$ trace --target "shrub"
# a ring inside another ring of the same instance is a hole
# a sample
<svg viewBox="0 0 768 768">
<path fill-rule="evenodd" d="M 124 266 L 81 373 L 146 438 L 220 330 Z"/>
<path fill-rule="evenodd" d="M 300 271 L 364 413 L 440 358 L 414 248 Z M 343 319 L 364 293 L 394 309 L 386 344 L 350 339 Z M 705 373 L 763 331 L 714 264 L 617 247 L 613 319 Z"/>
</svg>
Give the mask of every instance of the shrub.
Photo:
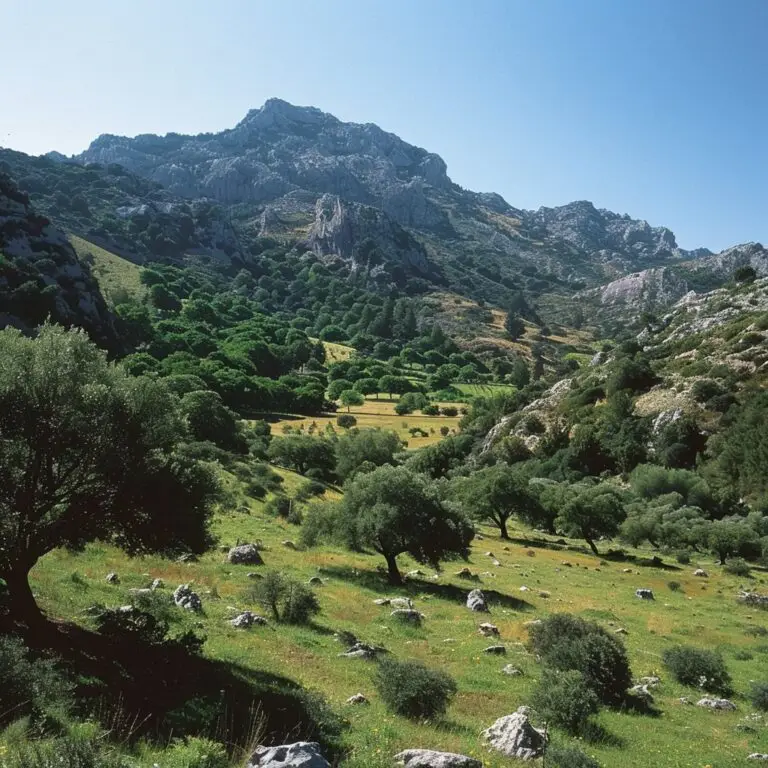
<svg viewBox="0 0 768 768">
<path fill-rule="evenodd" d="M 722 568 L 725 572 L 735 576 L 746 577 L 750 575 L 750 565 L 742 558 L 730 558 Z"/>
<path fill-rule="evenodd" d="M 666 649 L 662 655 L 663 662 L 679 683 L 693 687 L 698 687 L 710 692 L 728 696 L 732 691 L 731 679 L 722 656 L 717 652 L 709 650 L 704 650 L 688 646 L 680 646 Z"/>
<path fill-rule="evenodd" d="M 430 404 L 425 406 L 421 409 L 423 415 L 430 416 L 435 416 L 439 415 L 439 407 L 434 404 Z"/>
<path fill-rule="evenodd" d="M 599 710 L 600 703 L 596 694 L 585 680 L 581 672 L 574 670 L 560 672 L 545 670 L 539 683 L 532 693 L 532 706 L 547 723 L 561 728 L 573 735 L 581 734 L 588 719 Z"/>
<path fill-rule="evenodd" d="M 676 556 L 676 561 L 680 564 L 687 565 L 691 563 L 691 558 L 689 552 L 683 550 L 676 553 L 675 558 Z"/>
<path fill-rule="evenodd" d="M 440 434 L 444 437 L 446 437 L 450 432 L 450 427 L 444 425 L 440 427 Z"/>
<path fill-rule="evenodd" d="M 451 406 L 444 406 L 442 410 L 443 415 L 447 417 L 454 417 L 458 415 L 458 411 L 457 407 Z"/>
<path fill-rule="evenodd" d="M 752 682 L 748 696 L 751 703 L 756 709 L 763 711 L 768 711 L 768 682 Z"/>
<path fill-rule="evenodd" d="M 561 671 L 575 670 L 582 673 L 585 682 L 595 693 L 602 702 L 612 704 L 622 701 L 632 678 L 626 651 L 620 640 L 595 623 L 569 614 L 555 614 L 543 620 L 541 624 L 532 626 L 530 630 L 532 647 L 546 665 Z"/>
<path fill-rule="evenodd" d="M 546 765 L 550 768 L 600 768 L 600 764 L 594 759 L 577 748 L 553 743 L 546 749 Z"/>
<path fill-rule="evenodd" d="M 263 578 L 248 591 L 246 598 L 251 602 L 259 603 L 265 610 L 270 611 L 275 621 L 293 624 L 306 624 L 320 609 L 317 599 L 313 592 L 301 583 L 276 571 L 272 571 L 265 574 Z"/>
<path fill-rule="evenodd" d="M 735 660 L 744 661 L 752 660 L 755 657 L 751 651 L 744 649 L 740 649 L 733 652 L 733 657 Z"/>
<path fill-rule="evenodd" d="M 676 581 L 670 581 L 666 584 L 670 590 L 674 592 L 682 591 L 682 586 L 680 582 Z"/>
<path fill-rule="evenodd" d="M 441 671 L 430 669 L 418 662 L 385 659 L 379 663 L 374 683 L 377 691 L 389 710 L 399 715 L 413 719 L 429 719 L 444 714 L 451 699 L 457 693 L 457 687 L 453 678 Z"/>
<path fill-rule="evenodd" d="M 337 417 L 336 422 L 339 427 L 347 429 L 356 426 L 357 422 L 356 417 L 350 414 L 342 414 Z"/>
<path fill-rule="evenodd" d="M 273 516 L 277 516 L 287 518 L 291 510 L 292 505 L 291 500 L 286 496 L 281 495 L 275 497 L 266 504 L 264 508 L 265 513 Z"/>
<path fill-rule="evenodd" d="M 98 741 L 68 737 L 42 742 L 24 742 L 11 746 L 2 754 L 2 768 L 131 768 L 132 763 L 106 749 Z M 195 764 L 192 768 L 209 768 L 206 764 Z M 211 764 L 210 768 L 220 768 L 218 764 Z"/>
</svg>

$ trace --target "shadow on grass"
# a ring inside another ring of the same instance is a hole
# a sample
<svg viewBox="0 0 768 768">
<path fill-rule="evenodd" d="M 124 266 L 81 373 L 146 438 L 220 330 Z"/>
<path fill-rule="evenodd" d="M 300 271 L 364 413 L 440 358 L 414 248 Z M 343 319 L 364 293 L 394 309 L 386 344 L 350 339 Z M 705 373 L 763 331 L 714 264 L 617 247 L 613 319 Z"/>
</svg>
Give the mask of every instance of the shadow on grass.
<svg viewBox="0 0 768 768">
<path fill-rule="evenodd" d="M 321 741 L 330 757 L 340 755 L 340 736 L 345 724 L 321 699 L 290 679 L 271 673 L 191 654 L 178 644 L 151 644 L 130 636 L 106 636 L 70 623 L 47 622 L 44 626 L 26 634 L 27 645 L 37 652 L 52 652 L 61 659 L 77 681 L 75 693 L 81 713 L 95 716 L 114 733 L 115 738 L 127 740 L 142 737 L 165 743 L 173 736 L 196 735 L 214 738 L 234 748 L 248 746 L 258 734 L 262 743 L 283 743 L 297 739 Z"/>
<path fill-rule="evenodd" d="M 645 699 L 635 695 L 628 693 L 622 704 L 621 710 L 626 713 L 632 715 L 645 716 L 655 718 L 660 717 L 662 712 Z"/>
<path fill-rule="evenodd" d="M 442 584 L 420 579 L 407 579 L 402 585 L 394 586 L 389 583 L 385 575 L 377 571 L 361 570 L 345 566 L 324 567 L 323 574 L 330 577 L 352 582 L 369 590 L 384 594 L 403 594 L 414 597 L 425 593 L 445 600 L 464 603 L 470 589 L 481 588 L 490 607 L 498 606 L 520 611 L 534 610 L 534 606 L 526 601 L 519 598 L 507 595 L 486 587 L 479 582 L 469 581 L 466 588 L 450 584 Z"/>
<path fill-rule="evenodd" d="M 453 720 L 442 718 L 431 723 L 435 730 L 443 733 L 452 734 L 463 736 L 476 736 L 477 734 L 476 730 Z"/>
<path fill-rule="evenodd" d="M 612 733 L 599 723 L 590 720 L 584 726 L 580 736 L 587 742 L 591 744 L 598 744 L 609 747 L 619 748 L 623 748 L 627 745 L 624 739 Z"/>
</svg>

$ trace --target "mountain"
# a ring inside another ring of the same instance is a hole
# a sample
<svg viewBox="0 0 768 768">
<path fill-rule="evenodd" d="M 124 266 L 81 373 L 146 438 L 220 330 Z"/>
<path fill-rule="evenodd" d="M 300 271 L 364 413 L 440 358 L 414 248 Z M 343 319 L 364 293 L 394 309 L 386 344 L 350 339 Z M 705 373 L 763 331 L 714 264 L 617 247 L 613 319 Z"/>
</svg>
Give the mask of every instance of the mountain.
<svg viewBox="0 0 768 768">
<path fill-rule="evenodd" d="M 110 350 L 118 346 L 114 318 L 109 311 L 89 266 L 80 260 L 64 234 L 33 209 L 26 194 L 20 191 L 7 175 L 0 173 L 0 329 L 11 325 L 27 331 L 49 319 L 67 326 L 83 327 L 96 342 Z"/>
<path fill-rule="evenodd" d="M 385 249 L 400 266 L 471 296 L 505 304 L 511 291 L 524 290 L 536 296 L 546 293 L 570 293 L 587 286 L 596 286 L 627 273 L 709 255 L 709 251 L 688 252 L 679 248 L 671 231 L 579 201 L 564 206 L 528 211 L 513 207 L 497 194 L 466 191 L 449 178 L 446 164 L 438 155 L 414 146 L 372 124 L 347 123 L 317 109 L 270 98 L 261 109 L 252 110 L 234 128 L 213 134 L 122 137 L 103 134 L 72 161 L 90 167 L 120 167 L 163 186 L 168 194 L 188 200 L 204 198 L 225 206 L 241 232 L 309 240 L 312 249 L 322 256 L 343 253 L 346 259 L 355 259 L 349 250 L 316 235 L 327 228 L 327 209 L 344 210 L 347 231 L 365 229 L 364 216 L 378 219 L 375 229 L 392 233 L 401 229 L 417 240 L 424 251 L 414 258 L 414 246 Z"/>
</svg>

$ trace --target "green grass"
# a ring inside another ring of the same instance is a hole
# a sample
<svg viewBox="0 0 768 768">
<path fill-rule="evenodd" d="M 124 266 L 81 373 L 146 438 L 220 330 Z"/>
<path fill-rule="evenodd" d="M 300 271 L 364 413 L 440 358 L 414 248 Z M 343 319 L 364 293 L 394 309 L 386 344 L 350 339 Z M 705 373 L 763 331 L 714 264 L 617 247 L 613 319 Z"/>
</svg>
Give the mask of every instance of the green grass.
<svg viewBox="0 0 768 768">
<path fill-rule="evenodd" d="M 79 258 L 84 259 L 90 255 L 93 259 L 92 270 L 105 298 L 110 304 L 114 303 L 114 297 L 120 295 L 127 295 L 138 299 L 142 298 L 146 291 L 139 278 L 140 272 L 139 266 L 96 245 L 76 235 L 69 235 L 69 239 Z"/>
<path fill-rule="evenodd" d="M 745 697 L 750 680 L 768 680 L 768 644 L 744 631 L 751 625 L 765 625 L 765 615 L 737 603 L 734 594 L 744 580 L 726 575 L 708 556 L 673 571 L 621 562 L 601 563 L 598 558 L 576 551 L 536 548 L 530 558 L 526 544 L 501 542 L 491 530 L 483 530 L 484 540 L 474 541 L 469 567 L 481 575 L 480 588 L 528 602 L 527 611 L 502 606 L 491 593 L 491 616 L 472 614 L 464 605 L 465 594 L 474 586 L 453 576 L 460 564 L 449 564 L 435 581 L 431 569 L 420 566 L 428 575 L 396 590 L 388 586 L 376 568 L 384 563 L 379 557 L 330 547 L 295 552 L 281 545 L 284 539 L 298 540 L 300 530 L 280 519 L 264 516 L 262 503 L 249 500 L 248 511 L 218 515 L 215 528 L 223 544 L 262 539 L 266 566 L 305 580 L 320 573 L 326 584 L 316 589 L 323 609 L 314 627 L 275 626 L 243 632 L 229 627 L 230 606 L 243 609 L 250 567 L 226 565 L 223 553 L 213 551 L 194 564 L 180 564 L 156 557 L 131 559 L 109 546 L 94 543 L 79 555 L 60 550 L 45 557 L 32 572 L 33 588 L 49 614 L 82 623 L 83 609 L 97 601 L 116 606 L 127 601 L 129 588 L 145 586 L 151 578 L 162 577 L 170 589 L 183 582 L 193 582 L 204 599 L 205 614 L 200 621 L 207 637 L 206 655 L 289 677 L 321 693 L 350 721 L 344 739 L 350 752 L 344 768 L 390 768 L 394 752 L 412 746 L 481 755 L 487 768 L 501 768 L 512 763 L 484 750 L 478 732 L 526 702 L 542 669 L 520 645 L 528 637 L 524 622 L 558 611 L 570 611 L 595 620 L 611 629 L 623 627 L 635 677 L 659 673 L 663 682 L 655 697 L 661 715 L 655 718 L 604 711 L 598 721 L 624 745 L 582 744 L 603 765 L 613 768 L 743 766 L 747 753 L 768 751 L 768 734 L 760 721 L 754 734 L 737 731 L 734 727 L 753 711 Z M 416 659 L 452 674 L 460 691 L 443 722 L 413 723 L 388 713 L 373 691 L 371 663 L 339 658 L 340 649 L 331 632 L 349 629 L 365 641 L 385 645 L 397 658 Z M 680 642 L 722 650 L 735 682 L 737 712 L 715 713 L 679 703 L 681 695 L 696 700 L 700 692 L 677 685 L 661 664 L 662 649 Z M 389 610 L 372 604 L 375 597 L 409 594 L 426 617 L 422 629 L 399 626 L 389 619 Z M 478 634 L 476 625 L 488 619 L 497 625 L 508 648 L 507 658 L 485 656 L 481 650 L 490 643 Z M 371 700 L 371 706 L 347 707 L 345 699 L 360 691 Z M 656 602 L 637 601 L 633 591 L 640 586 L 654 589 Z M 525 676 L 512 678 L 500 674 L 506 662 L 522 668 Z M 122 576 L 119 587 L 106 584 L 103 577 L 112 569 Z M 747 649 L 755 653 L 751 661 L 737 661 L 734 652 Z M 285 472 L 287 491 L 301 482 L 301 477 Z M 709 571 L 710 579 L 695 578 L 692 573 L 699 565 Z M 683 591 L 671 592 L 666 585 L 670 578 L 680 582 Z M 400 563 L 403 573 L 418 566 L 403 556 Z M 502 562 L 496 569 L 485 552 L 490 550 Z M 531 532 L 518 527 L 511 536 L 531 536 Z M 70 577 L 75 571 L 83 578 L 84 586 Z M 551 598 L 539 597 L 538 590 L 549 590 Z M 755 587 L 765 590 L 763 574 Z"/>
<path fill-rule="evenodd" d="M 465 394 L 473 396 L 489 397 L 500 394 L 515 392 L 517 388 L 513 385 L 498 383 L 483 384 L 455 383 L 450 386 Z"/>
</svg>

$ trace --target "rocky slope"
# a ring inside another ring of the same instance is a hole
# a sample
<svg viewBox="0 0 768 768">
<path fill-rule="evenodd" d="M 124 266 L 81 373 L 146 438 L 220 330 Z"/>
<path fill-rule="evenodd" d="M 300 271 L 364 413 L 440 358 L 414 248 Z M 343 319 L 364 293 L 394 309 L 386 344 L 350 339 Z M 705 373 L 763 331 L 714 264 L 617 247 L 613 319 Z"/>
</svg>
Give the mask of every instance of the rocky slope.
<svg viewBox="0 0 768 768">
<path fill-rule="evenodd" d="M 8 176 L 0 173 L 0 327 L 15 326 L 27 331 L 48 319 L 68 326 L 73 325 L 84 327 L 101 346 L 114 349 L 116 341 L 115 319 L 108 309 L 88 266 L 80 261 L 64 234 L 32 209 L 27 196 L 17 188 Z"/>
</svg>

